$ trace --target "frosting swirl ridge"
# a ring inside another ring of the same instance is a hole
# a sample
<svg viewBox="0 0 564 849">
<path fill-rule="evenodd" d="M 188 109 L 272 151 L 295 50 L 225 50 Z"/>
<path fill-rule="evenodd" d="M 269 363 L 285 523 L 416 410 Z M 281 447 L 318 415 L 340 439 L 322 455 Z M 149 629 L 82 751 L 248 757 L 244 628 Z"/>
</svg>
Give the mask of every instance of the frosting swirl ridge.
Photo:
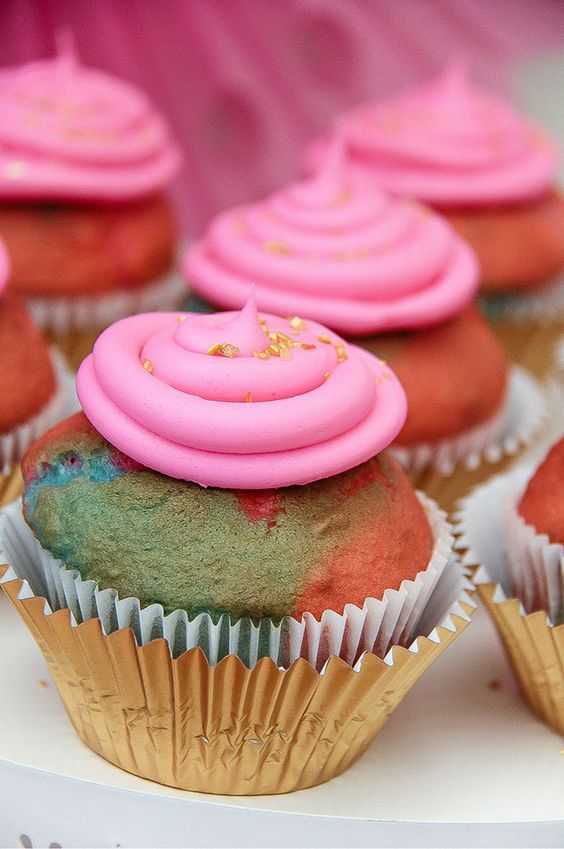
<svg viewBox="0 0 564 849">
<path fill-rule="evenodd" d="M 347 138 L 352 166 L 358 173 L 399 195 L 409 195 L 436 205 L 488 204 L 520 201 L 543 193 L 553 185 L 558 165 L 558 151 L 555 142 L 540 128 L 514 111 L 500 99 L 471 86 L 463 69 L 454 65 L 435 82 L 411 90 L 391 101 L 358 107 L 344 117 L 342 126 Z M 316 169 L 325 156 L 327 143 L 322 140 L 313 144 L 306 155 L 306 167 Z"/>
<path fill-rule="evenodd" d="M 259 316 L 252 295 L 242 311 L 207 315 L 160 313 L 132 316 L 114 324 L 103 332 L 77 374 L 77 390 L 86 416 L 109 442 L 133 459 L 161 473 L 203 485 L 245 489 L 259 489 L 304 484 L 342 472 L 365 461 L 389 445 L 404 424 L 407 403 L 401 386 L 387 366 L 365 351 L 348 344 L 321 325 L 295 317 L 288 320 L 271 315 Z"/>
<path fill-rule="evenodd" d="M 284 314 L 296 309 L 346 334 L 369 334 L 387 330 L 429 325 L 457 313 L 471 299 L 477 285 L 478 271 L 474 255 L 445 220 L 410 201 L 399 201 L 356 180 L 345 163 L 344 139 L 337 136 L 320 171 L 312 180 L 292 185 L 257 204 L 240 207 L 224 213 L 213 221 L 205 237 L 187 253 L 184 264 L 186 275 L 197 292 L 216 305 L 232 308 L 241 303 L 251 281 L 255 284 L 259 307 Z"/>
<path fill-rule="evenodd" d="M 179 151 L 165 122 L 139 90 L 101 71 L 86 68 L 79 63 L 72 44 L 68 39 L 60 39 L 59 55 L 51 60 L 37 61 L 0 71 L 0 108 L 3 118 L 0 128 L 0 194 L 10 198 L 62 198 L 95 200 L 134 199 L 164 188 L 175 174 L 180 164 Z"/>
</svg>

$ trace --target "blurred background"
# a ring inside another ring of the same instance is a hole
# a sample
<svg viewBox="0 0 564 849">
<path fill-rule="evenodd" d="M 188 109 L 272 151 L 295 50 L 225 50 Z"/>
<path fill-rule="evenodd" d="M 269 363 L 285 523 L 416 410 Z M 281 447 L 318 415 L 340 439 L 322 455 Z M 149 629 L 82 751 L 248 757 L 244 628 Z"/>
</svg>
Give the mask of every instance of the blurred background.
<svg viewBox="0 0 564 849">
<path fill-rule="evenodd" d="M 453 58 L 466 63 L 473 79 L 509 96 L 564 140 L 564 0 L 2 0 L 0 7 L 0 65 L 7 65 L 53 55 L 57 29 L 72 28 L 82 62 L 103 68 L 137 84 L 149 94 L 167 116 L 183 148 L 187 162 L 174 190 L 185 237 L 198 236 L 213 213 L 238 201 L 259 197 L 296 176 L 301 152 L 308 139 L 330 125 L 339 110 L 363 101 L 383 98 L 409 84 L 437 75 Z"/>
</svg>

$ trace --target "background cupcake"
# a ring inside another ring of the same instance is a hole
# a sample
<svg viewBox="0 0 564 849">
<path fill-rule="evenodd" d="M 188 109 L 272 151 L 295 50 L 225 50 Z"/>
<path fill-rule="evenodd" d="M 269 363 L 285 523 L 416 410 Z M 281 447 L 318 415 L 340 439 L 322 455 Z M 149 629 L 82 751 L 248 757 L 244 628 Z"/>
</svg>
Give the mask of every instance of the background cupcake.
<svg viewBox="0 0 564 849">
<path fill-rule="evenodd" d="M 32 441 L 70 412 L 69 401 L 70 395 L 69 380 L 58 356 L 50 352 L 46 342 L 30 317 L 18 296 L 6 288 L 10 272 L 9 263 L 5 249 L 0 241 L 0 346 L 3 362 L 0 380 L 0 504 L 8 503 L 19 495 L 21 484 L 19 461 Z"/>
<path fill-rule="evenodd" d="M 537 126 L 488 93 L 471 87 L 460 68 L 454 67 L 433 83 L 414 89 L 390 101 L 358 107 L 343 118 L 352 166 L 358 173 L 397 194 L 418 198 L 443 213 L 476 252 L 481 268 L 481 290 L 490 294 L 483 303 L 512 359 L 545 376 L 556 336 L 564 327 L 564 284 L 561 279 L 564 264 L 564 203 L 556 185 L 558 158 L 556 144 Z M 315 143 L 307 155 L 310 168 L 324 157 L 325 141 Z"/>
<path fill-rule="evenodd" d="M 564 648 L 564 516 L 562 506 L 564 502 L 564 439 L 559 439 L 536 470 L 532 464 L 519 465 L 509 474 L 497 477 L 477 490 L 462 503 L 459 518 L 460 548 L 465 550 L 465 560 L 470 565 L 480 565 L 476 578 L 480 592 L 497 627 L 526 699 L 533 710 L 559 733 L 564 733 L 564 670 L 562 664 Z"/>
<path fill-rule="evenodd" d="M 76 366 L 90 347 L 96 333 L 110 322 L 129 313 L 149 308 L 171 308 L 179 301 L 179 284 L 173 269 L 176 240 L 174 214 L 165 192 L 179 167 L 180 155 L 164 121 L 139 91 L 105 73 L 81 67 L 67 35 L 62 37 L 58 57 L 0 71 L 0 106 L 4 118 L 0 132 L 0 236 L 5 240 L 13 267 L 13 288 L 26 299 L 37 322 L 60 344 Z"/>
<path fill-rule="evenodd" d="M 231 793 L 281 792 L 321 782 L 340 772 L 361 753 L 412 682 L 445 645 L 445 632 L 437 631 L 438 643 L 422 639 L 417 652 L 402 651 L 417 635 L 429 633 L 450 610 L 461 617 L 449 622 L 451 639 L 469 615 L 457 602 L 464 597 L 464 572 L 452 554 L 449 526 L 431 501 L 416 496 L 396 461 L 383 451 L 401 428 L 406 412 L 405 396 L 395 376 L 373 356 L 338 339 L 330 346 L 316 344 L 327 328 L 310 321 L 296 333 L 287 319 L 258 314 L 252 299 L 242 312 L 201 316 L 160 313 L 128 317 L 105 331 L 79 371 L 77 384 L 85 415 L 72 418 L 37 442 L 25 459 L 25 516 L 40 541 L 32 568 L 20 560 L 16 571 L 48 596 L 51 606 L 68 607 L 81 625 L 61 634 L 54 672 L 76 727 L 90 746 L 127 769 L 181 787 Z M 117 748 L 111 735 L 94 739 L 71 691 L 88 679 L 89 703 L 111 726 L 117 715 L 129 716 L 134 695 L 127 682 L 140 673 L 139 661 L 150 681 L 171 681 L 171 690 L 159 688 L 159 715 L 174 715 L 171 741 L 161 746 L 158 765 L 152 762 L 153 736 L 113 725 Z M 121 695 L 98 686 L 100 647 L 85 648 L 81 658 L 93 671 L 79 674 L 68 639 L 102 639 L 101 623 L 116 654 L 114 679 Z M 2 541 L 12 563 L 26 538 L 16 506 L 3 522 Z M 51 661 L 50 623 L 36 619 L 31 626 L 41 628 Z M 325 733 L 312 735 L 312 710 Z M 245 747 L 251 729 L 257 746 Z M 330 730 L 341 727 L 332 745 Z"/>
<path fill-rule="evenodd" d="M 290 315 L 292 308 L 309 315 L 385 359 L 398 375 L 408 395 L 408 421 L 396 441 L 402 461 L 420 486 L 446 506 L 476 480 L 484 479 L 492 470 L 485 457 L 500 463 L 507 451 L 514 453 L 532 432 L 528 400 L 521 396 L 521 383 L 533 398 L 533 417 L 538 425 L 537 408 L 543 405 L 535 385 L 521 373 L 510 380 L 506 356 L 471 300 L 477 286 L 478 269 L 474 255 L 445 220 L 412 201 L 398 200 L 361 182 L 344 164 L 342 142 L 337 138 L 320 172 L 313 180 L 291 186 L 257 204 L 236 208 L 217 217 L 201 241 L 188 251 L 183 265 L 192 290 L 213 304 L 230 307 L 239 302 L 250 281 L 255 282 L 258 307 Z M 330 336 L 320 344 L 331 344 Z"/>
</svg>

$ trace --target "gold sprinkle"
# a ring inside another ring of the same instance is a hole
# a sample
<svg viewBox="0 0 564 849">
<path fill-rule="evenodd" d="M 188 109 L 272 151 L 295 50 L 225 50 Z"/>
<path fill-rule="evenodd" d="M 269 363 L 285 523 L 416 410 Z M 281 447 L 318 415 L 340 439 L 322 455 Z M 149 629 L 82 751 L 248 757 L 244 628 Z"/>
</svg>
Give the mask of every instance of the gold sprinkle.
<svg viewBox="0 0 564 849">
<path fill-rule="evenodd" d="M 347 360 L 348 358 L 345 347 L 343 343 L 335 343 L 335 349 L 337 356 L 337 363 L 341 363 Z"/>
<path fill-rule="evenodd" d="M 220 346 L 219 351 L 223 356 L 228 358 L 232 358 L 236 357 L 240 349 L 236 346 L 229 343 L 225 343 Z"/>
<path fill-rule="evenodd" d="M 302 319 L 297 316 L 292 316 L 289 320 L 290 325 L 296 336 L 300 331 L 307 329 L 306 328 L 306 324 Z"/>
<path fill-rule="evenodd" d="M 143 363 L 143 367 L 146 371 L 150 373 L 153 371 L 154 365 L 149 359 L 145 359 Z"/>
<path fill-rule="evenodd" d="M 249 392 L 247 392 L 245 400 L 247 403 L 251 403 L 253 400 L 252 394 L 249 390 Z"/>
<path fill-rule="evenodd" d="M 220 349 L 222 343 L 216 343 L 209 347 L 206 353 L 212 356 L 216 354 Z"/>
<path fill-rule="evenodd" d="M 270 355 L 267 349 L 266 351 L 260 352 L 254 351 L 252 355 L 256 358 L 264 359 L 268 359 Z"/>
<path fill-rule="evenodd" d="M 291 254 L 292 250 L 289 246 L 282 242 L 278 240 L 273 239 L 269 239 L 263 243 L 263 249 L 267 252 L 283 256 L 287 256 Z"/>
<path fill-rule="evenodd" d="M 326 381 L 330 376 L 330 372 L 326 371 L 323 376 Z"/>
<path fill-rule="evenodd" d="M 269 345 L 266 351 L 270 354 L 274 356 L 278 356 L 280 352 L 280 347 L 276 344 L 272 343 L 274 344 Z"/>
<path fill-rule="evenodd" d="M 282 347 L 280 351 L 280 358 L 283 360 L 287 361 L 291 359 L 291 354 L 290 349 L 286 347 Z"/>
<path fill-rule="evenodd" d="M 26 166 L 24 162 L 20 160 L 15 160 L 8 163 L 5 168 L 5 175 L 8 179 L 15 180 L 19 179 L 23 177 L 26 171 Z"/>
<path fill-rule="evenodd" d="M 176 321 L 180 323 L 181 322 L 183 322 L 186 318 L 186 316 L 184 315 L 180 315 L 176 317 Z"/>
<path fill-rule="evenodd" d="M 313 344 L 305 343 L 301 343 L 301 348 L 305 350 L 313 350 L 317 348 L 317 346 Z"/>
<path fill-rule="evenodd" d="M 233 229 L 236 235 L 242 235 L 246 232 L 247 228 L 246 222 L 244 218 L 240 217 L 233 220 Z"/>
<path fill-rule="evenodd" d="M 327 344 L 331 344 L 331 342 L 330 338 L 326 335 L 320 335 L 317 337 L 320 342 Z"/>
<path fill-rule="evenodd" d="M 333 206 L 337 206 L 342 205 L 349 201 L 352 196 L 352 192 L 350 188 L 347 188 L 340 193 L 331 200 L 330 205 Z"/>
</svg>

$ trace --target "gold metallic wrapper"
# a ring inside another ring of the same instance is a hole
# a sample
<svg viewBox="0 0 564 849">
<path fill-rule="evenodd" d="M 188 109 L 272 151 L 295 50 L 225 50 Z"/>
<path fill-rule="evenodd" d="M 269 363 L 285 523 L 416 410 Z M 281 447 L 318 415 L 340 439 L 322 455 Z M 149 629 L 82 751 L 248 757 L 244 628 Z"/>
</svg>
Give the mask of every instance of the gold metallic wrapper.
<svg viewBox="0 0 564 849">
<path fill-rule="evenodd" d="M 544 381 L 550 376 L 554 366 L 554 357 L 558 342 L 564 332 L 564 315 L 554 317 L 550 322 L 531 319 L 527 320 L 504 318 L 491 322 L 492 329 L 506 351 L 509 359 L 513 362 L 523 367 L 539 380 Z"/>
<path fill-rule="evenodd" d="M 265 657 L 251 670 L 232 654 L 212 668 L 200 649 L 192 649 L 173 660 L 166 640 L 158 638 L 139 648 L 130 629 L 121 629 L 105 636 L 97 618 L 72 627 L 68 609 L 47 615 L 44 598 L 19 598 L 23 582 L 19 579 L 1 584 L 40 647 L 76 731 L 87 746 L 126 771 L 180 789 L 230 795 L 276 794 L 306 788 L 326 781 L 346 770 L 366 749 L 411 686 L 469 622 L 451 613 L 452 630 L 439 625 L 435 638 L 417 638 L 417 651 L 395 646 L 391 664 L 372 654 L 365 654 L 358 671 L 334 656 L 322 674 L 301 658 L 285 671 Z M 470 617 L 474 608 L 461 602 L 463 611 Z"/>
<path fill-rule="evenodd" d="M 524 696 L 531 709 L 543 720 L 557 732 L 564 735 L 564 623 L 554 628 L 548 620 L 546 612 L 541 611 L 525 614 L 519 600 L 515 598 L 496 600 L 498 585 L 494 583 L 478 584 L 478 590 L 496 626 Z"/>
<path fill-rule="evenodd" d="M 22 494 L 23 490 L 23 480 L 19 463 L 10 465 L 11 466 L 6 474 L 0 473 L 0 508 L 3 507 L 19 498 Z"/>
</svg>

